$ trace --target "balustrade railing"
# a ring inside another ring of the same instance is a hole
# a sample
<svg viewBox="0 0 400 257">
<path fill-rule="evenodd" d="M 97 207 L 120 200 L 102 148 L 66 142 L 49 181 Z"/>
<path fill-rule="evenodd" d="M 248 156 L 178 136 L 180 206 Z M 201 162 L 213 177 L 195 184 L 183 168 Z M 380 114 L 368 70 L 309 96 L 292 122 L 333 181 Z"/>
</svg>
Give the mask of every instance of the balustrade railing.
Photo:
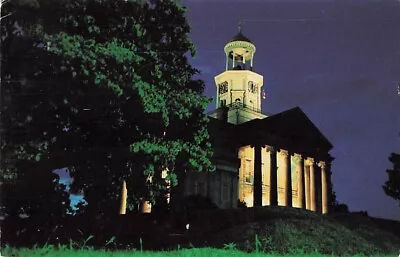
<svg viewBox="0 0 400 257">
<path fill-rule="evenodd" d="M 253 106 L 247 105 L 240 102 L 235 102 L 237 103 L 229 104 L 225 105 L 232 108 L 243 108 L 256 112 L 261 113 L 261 109 L 257 108 Z"/>
</svg>

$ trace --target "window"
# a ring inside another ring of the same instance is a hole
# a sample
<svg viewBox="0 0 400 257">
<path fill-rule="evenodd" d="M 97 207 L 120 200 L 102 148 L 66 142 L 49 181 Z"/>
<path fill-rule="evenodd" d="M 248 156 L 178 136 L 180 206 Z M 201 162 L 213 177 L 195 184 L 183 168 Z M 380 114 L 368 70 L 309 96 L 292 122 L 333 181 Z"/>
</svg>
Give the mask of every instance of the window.
<svg viewBox="0 0 400 257">
<path fill-rule="evenodd" d="M 241 103 L 241 99 L 240 98 L 236 98 L 236 99 L 233 105 L 237 107 L 241 106 L 242 104 Z"/>
<path fill-rule="evenodd" d="M 223 82 L 219 84 L 218 83 L 218 88 L 219 94 L 223 94 L 228 92 L 228 83 L 229 82 L 225 81 Z"/>
<path fill-rule="evenodd" d="M 246 160 L 244 174 L 245 172 L 245 182 L 248 183 L 252 183 L 252 173 L 251 164 L 251 160 Z"/>
<path fill-rule="evenodd" d="M 224 99 L 222 100 L 220 100 L 220 107 L 226 106 L 226 100 Z"/>
</svg>

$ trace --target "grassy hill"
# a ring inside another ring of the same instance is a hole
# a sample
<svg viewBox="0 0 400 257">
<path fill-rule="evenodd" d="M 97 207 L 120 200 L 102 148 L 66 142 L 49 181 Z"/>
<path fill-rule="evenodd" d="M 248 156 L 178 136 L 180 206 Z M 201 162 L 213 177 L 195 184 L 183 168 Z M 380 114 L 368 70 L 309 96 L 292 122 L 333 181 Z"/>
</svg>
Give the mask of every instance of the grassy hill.
<svg viewBox="0 0 400 257">
<path fill-rule="evenodd" d="M 240 209 L 204 211 L 198 213 L 191 218 L 190 229 L 187 233 L 187 240 L 197 247 L 234 248 L 249 252 L 257 250 L 267 252 L 285 253 L 302 251 L 308 253 L 317 251 L 321 253 L 338 255 L 351 254 L 398 253 L 400 249 L 400 222 L 373 218 L 359 214 L 338 214 L 322 215 L 312 212 L 295 208 L 273 207 L 264 207 Z"/>
<path fill-rule="evenodd" d="M 93 245 L 99 252 L 105 246 L 105 242 L 115 236 L 116 240 L 108 246 L 108 250 L 122 250 L 127 249 L 146 250 L 174 250 L 188 248 L 198 248 L 216 250 L 223 249 L 231 253 L 247 255 L 240 251 L 248 252 L 280 254 L 294 253 L 294 256 L 308 256 L 316 252 L 335 256 L 385 254 L 389 256 L 398 256 L 400 249 L 400 222 L 369 217 L 360 213 L 335 213 L 327 215 L 318 214 L 310 211 L 294 208 L 265 206 L 253 208 L 199 211 L 173 217 L 167 215 L 125 215 L 116 217 L 106 223 L 89 222 L 86 218 L 77 223 L 71 223 L 67 226 L 72 231 L 77 228 L 87 231 L 81 238 L 70 234 L 63 235 L 75 242 L 78 247 L 86 244 L 90 235 L 91 239 L 87 245 Z M 187 221 L 190 225 L 190 230 L 179 230 L 170 225 L 173 220 L 185 225 Z M 114 228 L 103 234 L 96 230 L 100 225 Z M 204 256 L 226 256 L 226 252 L 222 251 L 216 255 L 204 253 Z M 40 251 L 47 251 L 46 247 L 38 251 L 38 256 L 43 256 Z M 26 256 L 36 256 L 29 249 Z M 108 254 L 100 255 L 96 252 L 94 256 L 108 256 Z M 179 256 L 191 256 L 185 255 L 179 250 Z"/>
</svg>

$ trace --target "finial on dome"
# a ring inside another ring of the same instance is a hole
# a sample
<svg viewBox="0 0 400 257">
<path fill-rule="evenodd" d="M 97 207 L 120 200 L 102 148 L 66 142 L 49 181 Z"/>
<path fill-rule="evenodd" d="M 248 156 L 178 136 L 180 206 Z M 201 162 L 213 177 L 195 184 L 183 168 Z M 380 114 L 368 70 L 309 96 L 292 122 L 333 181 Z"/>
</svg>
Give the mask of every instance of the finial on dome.
<svg viewBox="0 0 400 257">
<path fill-rule="evenodd" d="M 239 41 L 243 41 L 247 42 L 252 43 L 251 41 L 242 34 L 242 27 L 243 23 L 241 20 L 238 24 L 238 34 L 229 42 Z"/>
</svg>

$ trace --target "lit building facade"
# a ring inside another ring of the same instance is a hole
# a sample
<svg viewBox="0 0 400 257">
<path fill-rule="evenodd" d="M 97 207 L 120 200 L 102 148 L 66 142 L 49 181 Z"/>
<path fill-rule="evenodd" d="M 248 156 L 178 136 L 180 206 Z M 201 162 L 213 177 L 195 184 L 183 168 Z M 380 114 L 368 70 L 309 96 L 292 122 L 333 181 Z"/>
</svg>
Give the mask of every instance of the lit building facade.
<svg viewBox="0 0 400 257">
<path fill-rule="evenodd" d="M 216 109 L 209 113 L 210 119 L 209 129 L 214 151 L 213 161 L 216 166 L 216 171 L 211 173 L 188 172 L 184 182 L 184 195 L 200 195 L 209 197 L 213 202 L 221 208 L 236 208 L 239 200 L 245 203 L 247 207 L 255 206 L 276 205 L 300 208 L 323 213 L 328 213 L 330 195 L 332 190 L 331 175 L 331 163 L 334 159 L 329 153 L 333 146 L 308 118 L 304 112 L 298 107 L 270 116 L 262 113 L 261 106 L 263 95 L 263 76 L 255 72 L 253 67 L 256 48 L 254 44 L 247 38 L 240 31 L 224 48 L 226 59 L 225 71 L 215 77 L 216 89 Z"/>
</svg>

